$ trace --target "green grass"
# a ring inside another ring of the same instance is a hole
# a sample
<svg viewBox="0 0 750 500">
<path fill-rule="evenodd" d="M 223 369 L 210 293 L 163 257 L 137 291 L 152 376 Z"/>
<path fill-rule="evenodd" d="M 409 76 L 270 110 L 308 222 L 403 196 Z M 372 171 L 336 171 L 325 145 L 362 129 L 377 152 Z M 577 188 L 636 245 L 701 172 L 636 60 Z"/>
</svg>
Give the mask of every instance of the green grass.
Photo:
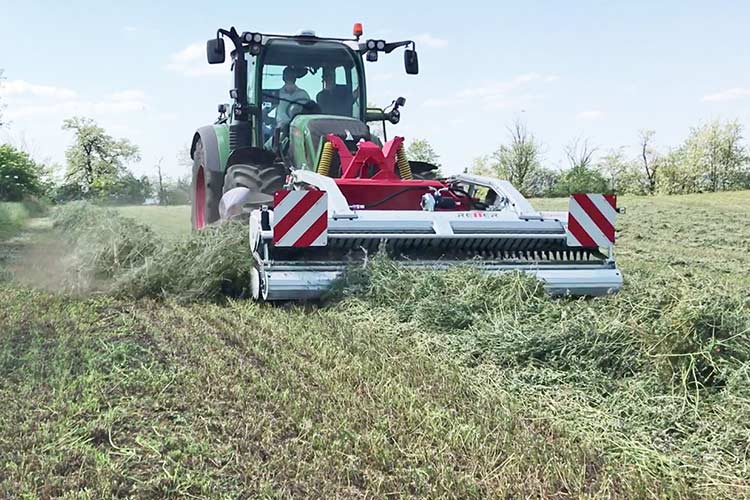
<svg viewBox="0 0 750 500">
<path fill-rule="evenodd" d="M 6 239 L 18 232 L 22 225 L 30 216 L 29 210 L 20 202 L 0 202 L 0 238 Z"/>
<path fill-rule="evenodd" d="M 189 233 L 191 228 L 190 213 L 190 206 L 124 206 L 115 208 L 118 212 L 125 216 L 150 225 L 158 233 L 166 237 L 174 237 L 183 236 Z"/>
<path fill-rule="evenodd" d="M 616 297 L 592 300 L 554 300 L 542 295 L 533 281 L 514 276 L 491 278 L 463 269 L 437 274 L 404 270 L 377 259 L 367 272 L 353 273 L 338 295 L 322 306 L 264 306 L 245 301 L 183 302 L 177 290 L 165 294 L 163 285 L 141 294 L 167 298 L 133 300 L 100 293 L 86 297 L 36 291 L 9 281 L 0 289 L 0 427 L 0 496 L 95 498 L 115 496 L 227 498 L 248 497 L 553 497 L 557 498 L 712 497 L 736 498 L 750 496 L 750 298 L 747 275 L 750 234 L 741 215 L 750 209 L 750 192 L 678 197 L 625 198 L 617 256 L 626 278 L 626 288 Z M 104 271 L 122 273 L 122 263 L 141 261 L 142 247 L 121 246 L 135 232 L 127 222 L 109 222 L 108 237 L 96 240 L 105 249 Z M 188 260 L 215 252 L 213 235 L 186 239 L 182 259 L 162 274 L 140 276 L 147 283 L 171 283 Z M 154 207 L 134 207 L 141 220 L 176 235 L 188 221 Z M 543 200 L 544 208 L 564 208 L 565 200 Z M 36 236 L 54 241 L 55 232 Z"/>
<path fill-rule="evenodd" d="M 746 223 L 750 208 L 750 191 L 717 193 L 672 196 L 646 197 L 623 196 L 618 198 L 618 206 L 626 208 L 626 213 L 618 216 L 616 253 L 617 263 L 627 271 L 638 270 L 661 274 L 675 279 L 703 275 L 729 280 L 742 285 L 750 285 L 750 273 L 743 271 L 750 268 L 750 224 Z M 538 199 L 533 201 L 535 207 L 542 210 L 567 210 L 567 199 Z"/>
<path fill-rule="evenodd" d="M 544 424 L 525 418 L 505 392 L 486 381 L 481 373 L 466 375 L 458 365 L 417 344 L 411 336 L 395 336 L 371 316 L 355 318 L 338 310 L 279 309 L 242 302 L 225 306 L 143 302 L 135 304 L 108 299 L 72 300 L 35 292 L 0 288 L 0 300 L 12 306 L 0 312 L 5 347 L 0 358 L 3 433 L 0 448 L 4 463 L 0 493 L 54 496 L 87 488 L 95 498 L 111 496 L 228 498 L 265 496 L 310 498 L 403 495 L 442 497 L 530 496 L 557 492 L 625 495 L 640 488 L 660 488 L 653 480 L 630 475 L 626 484 L 597 452 Z"/>
<path fill-rule="evenodd" d="M 22 248 L 16 238 L 22 227 L 32 215 L 33 211 L 26 204 L 19 202 L 0 202 L 0 280 L 6 278 L 8 264 Z"/>
</svg>

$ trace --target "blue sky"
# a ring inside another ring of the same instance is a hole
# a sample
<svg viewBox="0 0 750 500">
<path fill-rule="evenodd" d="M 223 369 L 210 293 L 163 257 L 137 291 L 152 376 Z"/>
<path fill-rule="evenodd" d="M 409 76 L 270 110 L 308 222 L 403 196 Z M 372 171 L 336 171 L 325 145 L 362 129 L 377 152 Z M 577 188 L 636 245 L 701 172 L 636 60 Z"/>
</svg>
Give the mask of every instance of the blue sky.
<svg viewBox="0 0 750 500">
<path fill-rule="evenodd" d="M 349 36 L 354 21 L 363 22 L 366 37 L 394 39 L 415 38 L 420 54 L 420 76 L 404 75 L 400 52 L 367 65 L 370 102 L 386 104 L 399 95 L 407 98 L 400 125 L 390 130 L 408 138 L 427 138 L 437 149 L 447 172 L 459 172 L 477 156 L 494 151 L 506 138 L 506 127 L 519 115 L 544 145 L 545 163 L 554 168 L 562 163 L 564 145 L 577 137 L 586 137 L 603 152 L 618 146 L 634 147 L 639 129 L 655 129 L 657 145 L 665 150 L 683 140 L 690 127 L 715 118 L 739 119 L 745 127 L 750 126 L 750 65 L 746 54 L 750 41 L 750 1 L 631 1 L 423 2 L 326 2 L 315 8 L 313 2 L 176 2 L 171 4 L 141 1 L 107 2 L 75 1 L 7 2 L 0 22 L 3 44 L 0 60 L 6 78 L 0 91 L 11 126 L 0 134 L 1 139 L 26 147 L 37 159 L 63 162 L 70 135 L 60 129 L 63 118 L 75 115 L 92 116 L 114 136 L 129 138 L 141 148 L 143 160 L 131 168 L 138 173 L 153 174 L 153 166 L 160 157 L 169 176 L 188 173 L 176 160 L 178 150 L 188 144 L 196 127 L 214 121 L 217 103 L 229 101 L 230 71 L 206 65 L 204 43 L 220 27 L 236 26 L 240 31 L 291 32 L 310 27 L 322 35 Z"/>
</svg>

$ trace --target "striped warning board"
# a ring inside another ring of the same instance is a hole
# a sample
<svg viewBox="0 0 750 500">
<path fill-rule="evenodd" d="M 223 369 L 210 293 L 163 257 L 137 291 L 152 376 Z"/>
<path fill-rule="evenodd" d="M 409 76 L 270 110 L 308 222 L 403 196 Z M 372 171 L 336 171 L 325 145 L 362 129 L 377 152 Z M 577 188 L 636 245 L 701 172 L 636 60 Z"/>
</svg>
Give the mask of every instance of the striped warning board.
<svg viewBox="0 0 750 500">
<path fill-rule="evenodd" d="M 327 229 L 328 225 L 327 198 L 326 192 L 315 190 L 279 190 L 274 193 L 274 201 L 273 244 L 278 247 L 299 247 L 322 246 L 327 245 Z"/>
<path fill-rule="evenodd" d="M 609 247 L 614 245 L 615 241 L 616 195 L 590 194 L 574 194 L 570 196 L 569 206 L 567 240 L 568 246 L 592 247 Z"/>
</svg>

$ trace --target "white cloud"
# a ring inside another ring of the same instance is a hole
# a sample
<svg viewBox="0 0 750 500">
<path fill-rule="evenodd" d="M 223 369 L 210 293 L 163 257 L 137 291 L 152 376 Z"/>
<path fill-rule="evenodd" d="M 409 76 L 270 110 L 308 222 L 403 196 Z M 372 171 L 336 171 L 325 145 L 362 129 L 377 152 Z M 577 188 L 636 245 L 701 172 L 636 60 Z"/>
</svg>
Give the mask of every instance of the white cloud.
<svg viewBox="0 0 750 500">
<path fill-rule="evenodd" d="M 716 93 L 705 95 L 702 100 L 709 102 L 726 101 L 738 99 L 746 97 L 750 97 L 750 88 L 744 88 L 736 87 L 721 91 Z"/>
<path fill-rule="evenodd" d="M 86 101 L 76 100 L 74 101 L 67 101 L 45 105 L 34 104 L 12 107 L 7 113 L 10 118 L 17 118 L 43 114 L 48 115 L 58 115 L 64 117 L 79 115 L 92 117 L 96 117 L 100 115 L 108 115 L 126 113 L 147 110 L 147 104 L 141 101 L 127 100 L 120 101 L 112 100 Z"/>
<path fill-rule="evenodd" d="M 529 87 L 540 84 L 545 84 L 559 80 L 558 76 L 531 72 L 518 75 L 508 80 L 485 81 L 458 91 L 452 100 L 444 99 L 440 103 L 427 101 L 424 106 L 433 107 L 446 107 L 452 104 L 456 106 L 476 105 L 483 106 L 493 109 L 509 109 L 522 106 L 532 101 L 543 99 L 542 95 L 530 91 Z"/>
<path fill-rule="evenodd" d="M 413 40 L 430 48 L 443 48 L 448 45 L 448 41 L 434 36 L 428 33 L 423 33 L 413 37 Z"/>
<path fill-rule="evenodd" d="M 455 106 L 458 102 L 454 99 L 442 99 L 428 98 L 423 101 L 422 104 L 423 107 L 432 108 L 446 108 Z"/>
<path fill-rule="evenodd" d="M 224 64 L 209 65 L 206 58 L 206 46 L 205 42 L 197 42 L 187 46 L 183 49 L 171 55 L 169 62 L 165 65 L 166 69 L 188 76 L 194 76 L 227 75 L 230 63 L 229 50 L 227 50 L 227 56 Z"/>
<path fill-rule="evenodd" d="M 459 97 L 480 97 L 494 100 L 501 98 L 507 94 L 527 85 L 534 82 L 552 82 L 560 79 L 555 75 L 545 75 L 537 73 L 525 73 L 517 76 L 510 80 L 495 81 L 483 82 L 478 86 L 464 90 L 459 93 Z"/>
<path fill-rule="evenodd" d="M 45 114 L 50 116 L 59 115 L 63 117 L 78 115 L 90 116 L 109 115 L 147 110 L 147 96 L 142 90 L 130 89 L 112 93 L 100 99 L 80 99 L 77 93 L 71 90 L 35 84 L 22 81 L 12 81 L 13 85 L 3 86 L 2 90 L 8 103 L 7 114 L 9 118 L 21 118 L 34 115 Z"/>
<path fill-rule="evenodd" d="M 13 80 L 4 82 L 0 86 L 0 94 L 7 96 L 24 96 L 47 97 L 62 100 L 76 99 L 76 93 L 70 89 L 59 87 L 44 85 L 34 84 L 21 80 Z"/>
<path fill-rule="evenodd" d="M 395 75 L 392 73 L 377 73 L 371 72 L 373 73 L 368 73 L 368 82 L 382 82 L 389 81 L 393 79 Z"/>
<path fill-rule="evenodd" d="M 604 111 L 599 110 L 586 110 L 576 114 L 576 118 L 580 120 L 592 121 L 602 119 L 605 115 Z"/>
<path fill-rule="evenodd" d="M 117 92 L 110 94 L 109 98 L 114 101 L 142 101 L 146 99 L 146 95 L 144 91 L 135 89 L 126 90 Z"/>
</svg>

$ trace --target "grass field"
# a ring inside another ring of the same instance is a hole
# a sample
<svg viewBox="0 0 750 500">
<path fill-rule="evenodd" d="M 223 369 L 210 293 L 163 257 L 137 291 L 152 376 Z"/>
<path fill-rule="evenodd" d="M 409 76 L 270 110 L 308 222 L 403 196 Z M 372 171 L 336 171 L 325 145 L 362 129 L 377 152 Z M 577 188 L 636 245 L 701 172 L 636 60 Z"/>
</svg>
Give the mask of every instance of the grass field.
<svg viewBox="0 0 750 500">
<path fill-rule="evenodd" d="M 0 202 L 0 238 L 7 239 L 17 232 L 23 224 L 30 216 L 28 209 L 21 203 L 9 202 Z"/>
<path fill-rule="evenodd" d="M 658 198 L 622 198 L 628 212 L 619 219 L 618 261 L 626 276 L 626 288 L 616 297 L 581 301 L 552 300 L 539 294 L 534 282 L 516 277 L 486 278 L 462 269 L 447 274 L 413 273 L 378 262 L 367 276 L 351 278 L 343 295 L 318 306 L 264 306 L 241 300 L 211 303 L 167 295 L 167 299 L 133 299 L 109 292 L 43 291 L 27 286 L 26 272 L 41 260 L 47 276 L 73 245 L 43 223 L 28 231 L 28 251 L 6 266 L 11 275 L 0 288 L 0 480 L 0 496 L 36 498 L 169 497 L 227 498 L 272 497 L 535 497 L 572 498 L 697 497 L 750 497 L 750 280 L 750 233 L 742 215 L 750 212 L 750 192 Z M 188 237 L 189 211 L 186 207 L 125 207 L 119 213 L 146 223 L 170 239 Z M 540 208 L 564 208 L 564 200 L 540 200 Z M 140 240 L 130 247 L 137 257 L 149 247 Z M 179 248 L 194 249 L 195 240 Z"/>
<path fill-rule="evenodd" d="M 190 212 L 190 206 L 125 206 L 116 208 L 123 215 L 146 223 L 165 236 L 183 236 L 189 233 L 191 227 Z"/>
</svg>

